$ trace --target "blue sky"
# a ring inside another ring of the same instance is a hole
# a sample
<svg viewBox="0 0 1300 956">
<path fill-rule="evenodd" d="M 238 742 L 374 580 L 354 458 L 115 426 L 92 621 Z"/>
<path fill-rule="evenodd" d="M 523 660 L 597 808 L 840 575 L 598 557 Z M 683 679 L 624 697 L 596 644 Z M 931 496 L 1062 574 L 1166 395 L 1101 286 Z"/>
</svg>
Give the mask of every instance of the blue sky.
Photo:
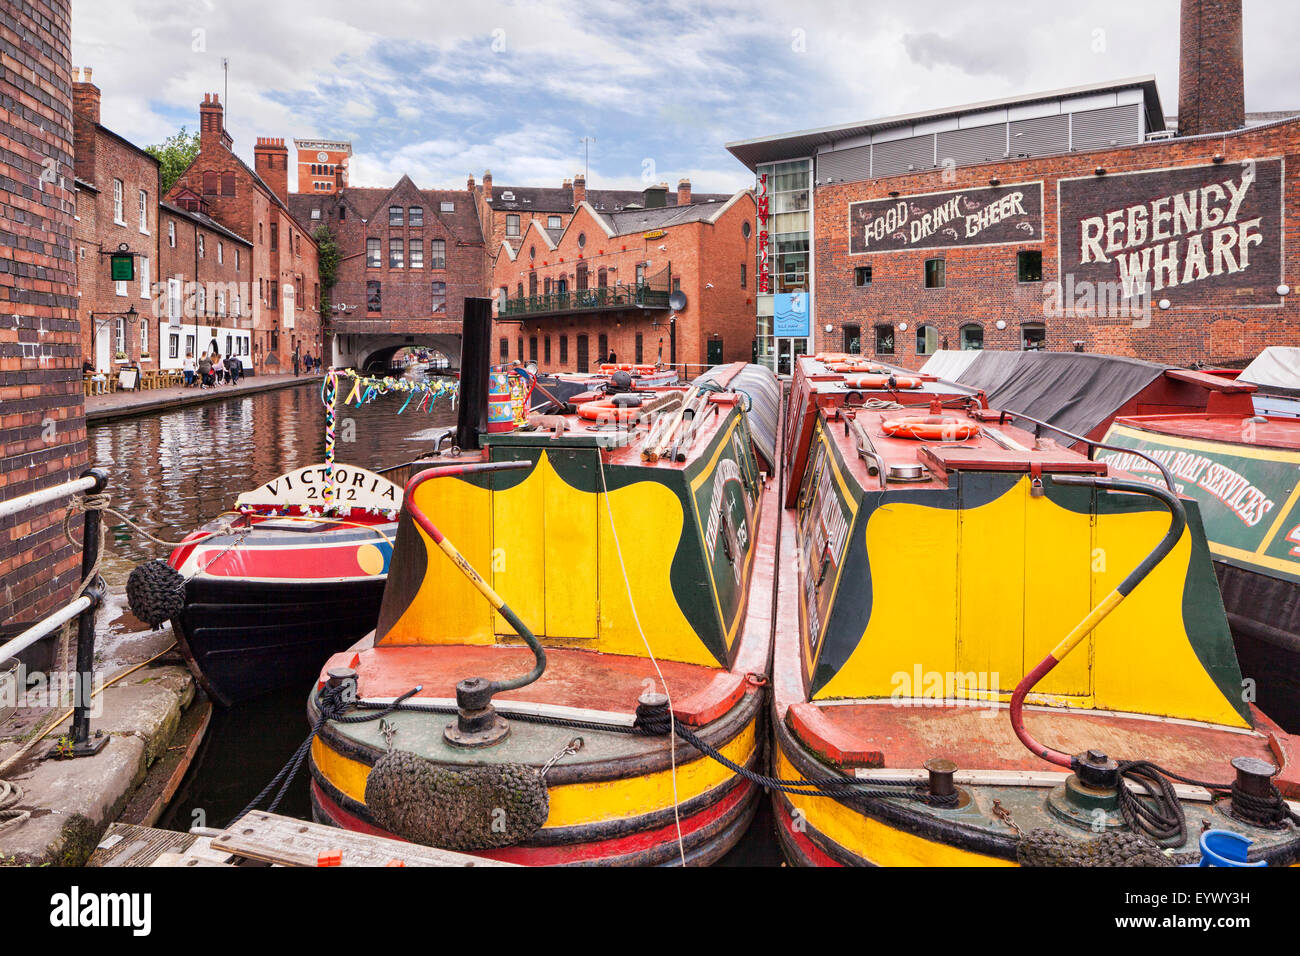
<svg viewBox="0 0 1300 956">
<path fill-rule="evenodd" d="M 1148 73 L 1156 74 L 1166 114 L 1177 112 L 1178 0 L 1078 0 L 1074 3 L 938 0 L 908 3 L 867 0 L 724 0 L 720 2 L 600 0 L 530 3 L 490 0 L 74 0 L 73 62 L 95 70 L 105 125 L 143 145 L 160 141 L 182 125 L 195 129 L 202 93 L 223 90 L 222 57 L 230 59 L 227 125 L 246 161 L 257 136 L 352 139 L 352 185 L 389 186 L 405 171 L 421 186 L 463 188 L 467 175 L 491 169 L 497 184 L 557 185 L 583 167 L 582 136 L 590 137 L 590 186 L 622 189 L 689 176 L 697 191 L 726 191 L 752 184 L 752 176 L 723 149 L 728 141 Z M 1245 31 L 1247 110 L 1300 108 L 1300 71 L 1294 58 L 1300 27 L 1285 0 L 1246 0 Z"/>
</svg>

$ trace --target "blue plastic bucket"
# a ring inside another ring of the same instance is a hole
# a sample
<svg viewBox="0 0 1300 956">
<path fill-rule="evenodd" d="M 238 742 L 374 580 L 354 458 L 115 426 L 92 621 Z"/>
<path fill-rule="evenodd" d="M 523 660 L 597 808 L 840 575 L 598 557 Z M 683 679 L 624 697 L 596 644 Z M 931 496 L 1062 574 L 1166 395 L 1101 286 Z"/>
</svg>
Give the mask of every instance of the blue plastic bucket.
<svg viewBox="0 0 1300 956">
<path fill-rule="evenodd" d="M 1268 865 L 1266 861 L 1247 862 L 1247 853 L 1254 840 L 1232 831 L 1213 829 L 1203 833 L 1200 838 L 1200 846 L 1202 854 L 1199 867 L 1263 867 Z"/>
</svg>

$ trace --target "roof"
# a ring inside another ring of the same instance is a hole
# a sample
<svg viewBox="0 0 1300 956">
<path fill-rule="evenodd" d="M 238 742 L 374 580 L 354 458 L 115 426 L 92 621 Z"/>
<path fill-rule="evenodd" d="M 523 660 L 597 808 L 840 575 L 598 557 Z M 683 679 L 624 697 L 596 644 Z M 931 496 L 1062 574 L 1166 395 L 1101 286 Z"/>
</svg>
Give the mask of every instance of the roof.
<svg viewBox="0 0 1300 956">
<path fill-rule="evenodd" d="M 403 188 L 418 194 L 424 201 L 426 225 L 435 219 L 442 222 L 450 233 L 463 242 L 481 243 L 483 237 L 475 205 L 469 193 L 463 189 L 421 189 L 409 177 L 404 174 L 394 186 L 386 188 L 362 187 L 346 187 L 334 193 L 294 193 L 289 196 L 291 214 L 308 231 L 315 225 L 337 220 L 337 207 L 342 204 L 354 215 L 368 223 L 380 216 L 386 223 L 386 209 L 392 196 Z M 442 202 L 450 202 L 455 206 L 451 212 L 441 212 Z M 321 219 L 311 219 L 311 210 L 321 208 Z"/>
<path fill-rule="evenodd" d="M 731 202 L 750 191 L 741 189 L 735 194 L 726 197 L 726 201 L 721 203 L 710 199 L 695 201 L 685 206 L 670 206 L 659 208 L 639 208 L 610 213 L 592 210 L 594 214 L 605 222 L 614 235 L 624 235 L 667 228 L 692 222 L 712 222 Z"/>
<path fill-rule="evenodd" d="M 252 241 L 241 236 L 213 219 L 207 214 L 188 210 L 169 201 L 164 200 L 159 203 L 160 207 L 175 215 L 181 216 L 197 223 L 213 231 L 224 235 L 242 244 L 252 247 Z"/>
<path fill-rule="evenodd" d="M 753 172 L 762 163 L 812 156 L 818 147 L 899 127 L 1001 108 L 1023 106 L 1069 97 L 1112 92 L 1136 88 L 1142 89 L 1150 129 L 1164 129 L 1164 120 L 1154 76 L 1147 75 L 1103 83 L 1084 85 L 893 116 L 836 126 L 818 128 L 732 142 L 726 145 L 727 150 Z"/>
<path fill-rule="evenodd" d="M 572 186 L 560 187 L 521 187 L 492 185 L 492 209 L 507 211 L 525 211 L 559 213 L 571 213 L 575 211 Z M 597 211 L 616 212 L 631 204 L 641 205 L 644 201 L 643 190 L 587 189 L 585 199 Z M 706 201 L 725 202 L 731 194 L 704 194 L 692 193 L 692 203 Z M 677 205 L 677 191 L 669 187 L 666 194 L 666 202 L 669 207 Z M 513 198 L 509 200 L 502 198 L 508 192 Z"/>
</svg>

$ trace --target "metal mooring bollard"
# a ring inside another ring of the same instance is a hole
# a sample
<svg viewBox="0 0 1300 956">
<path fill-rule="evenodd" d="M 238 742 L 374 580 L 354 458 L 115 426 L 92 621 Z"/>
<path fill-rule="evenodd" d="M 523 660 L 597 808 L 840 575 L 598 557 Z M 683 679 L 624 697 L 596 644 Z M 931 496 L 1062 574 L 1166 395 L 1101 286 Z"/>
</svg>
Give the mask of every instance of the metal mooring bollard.
<svg viewBox="0 0 1300 956">
<path fill-rule="evenodd" d="M 84 592 L 92 603 L 79 616 L 72 733 L 73 744 L 70 750 L 56 746 L 51 754 L 63 757 L 93 756 L 105 747 L 110 738 L 101 732 L 92 737 L 89 726 L 93 679 L 95 636 L 95 616 L 106 594 L 103 578 L 97 575 Z M 84 514 L 82 568 L 82 579 L 89 575 L 99 559 L 100 535 L 102 512 L 98 509 L 87 509 Z M 88 490 L 87 494 L 100 494 L 107 485 L 108 475 L 103 469 L 91 468 L 82 477 L 93 477 L 97 482 Z"/>
</svg>

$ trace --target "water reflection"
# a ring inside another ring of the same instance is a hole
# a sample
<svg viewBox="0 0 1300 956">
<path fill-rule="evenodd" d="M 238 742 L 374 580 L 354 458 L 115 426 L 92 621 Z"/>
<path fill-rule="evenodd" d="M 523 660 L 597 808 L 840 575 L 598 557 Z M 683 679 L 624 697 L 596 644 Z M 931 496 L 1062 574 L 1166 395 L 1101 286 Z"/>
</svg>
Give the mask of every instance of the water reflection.
<svg viewBox="0 0 1300 956">
<path fill-rule="evenodd" d="M 324 413 L 318 383 L 246 396 L 95 426 L 88 430 L 91 462 L 109 469 L 112 504 L 164 540 L 178 540 L 203 522 L 225 511 L 239 493 L 295 468 L 324 459 Z M 454 424 L 455 414 L 447 398 L 438 400 L 430 411 L 398 413 L 402 399 L 388 397 L 358 409 L 349 407 L 339 411 L 337 460 L 376 469 L 410 460 L 431 446 L 431 434 L 439 428 Z M 123 584 L 132 567 L 144 559 L 161 556 L 162 549 L 118 524 L 109 524 L 112 542 L 104 559 L 104 576 L 110 584 Z"/>
</svg>

